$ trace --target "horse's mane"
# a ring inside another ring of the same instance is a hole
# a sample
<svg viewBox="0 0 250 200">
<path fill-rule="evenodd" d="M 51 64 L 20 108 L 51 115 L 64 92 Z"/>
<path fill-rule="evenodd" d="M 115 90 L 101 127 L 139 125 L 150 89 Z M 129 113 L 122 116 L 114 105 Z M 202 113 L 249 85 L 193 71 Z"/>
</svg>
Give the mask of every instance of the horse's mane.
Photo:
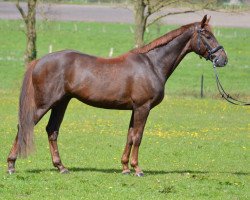
<svg viewBox="0 0 250 200">
<path fill-rule="evenodd" d="M 154 40 L 148 44 L 144 46 L 131 50 L 130 52 L 135 53 L 145 53 L 149 52 L 149 51 L 166 44 L 170 42 L 174 39 L 180 35 L 193 25 L 195 24 L 193 23 L 191 24 L 189 24 L 182 26 L 179 28 L 175 30 L 171 31 L 160 37 Z"/>
<path fill-rule="evenodd" d="M 177 29 L 173 30 L 158 38 L 154 40 L 148 44 L 144 45 L 144 46 L 133 49 L 126 53 L 117 57 L 113 58 L 97 58 L 98 61 L 104 63 L 115 63 L 123 61 L 128 55 L 132 53 L 139 54 L 146 53 L 156 48 L 167 44 L 177 37 L 181 35 L 183 33 L 188 29 L 198 23 L 199 24 L 201 23 L 199 22 L 195 22 L 197 23 L 192 23 L 185 25 L 184 25 Z M 205 24 L 206 28 L 211 31 L 211 27 L 209 24 Z"/>
</svg>

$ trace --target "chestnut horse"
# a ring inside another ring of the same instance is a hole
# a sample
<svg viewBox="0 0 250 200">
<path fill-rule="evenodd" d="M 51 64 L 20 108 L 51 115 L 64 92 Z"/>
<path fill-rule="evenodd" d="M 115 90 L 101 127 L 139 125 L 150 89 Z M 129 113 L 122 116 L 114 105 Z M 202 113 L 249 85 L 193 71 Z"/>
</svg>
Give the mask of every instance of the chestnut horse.
<svg viewBox="0 0 250 200">
<path fill-rule="evenodd" d="M 8 164 L 8 171 L 10 174 L 15 172 L 15 162 L 18 155 L 25 157 L 33 150 L 33 135 L 34 127 L 47 112 L 51 109 L 51 114 L 46 128 L 53 164 L 62 173 L 67 173 L 68 169 L 64 167 L 60 158 L 57 144 L 57 140 L 61 123 L 63 119 L 66 108 L 71 98 L 76 98 L 82 102 L 95 107 L 110 109 L 132 110 L 132 114 L 129 126 L 126 145 L 121 160 L 123 169 L 122 173 L 126 174 L 130 173 L 129 164 L 133 167 L 137 176 L 141 176 L 144 174 L 138 164 L 138 153 L 146 121 L 149 114 L 150 110 L 161 102 L 164 96 L 165 83 L 173 72 L 177 66 L 187 53 L 193 52 L 212 61 L 215 66 L 224 66 L 227 62 L 227 57 L 223 47 L 219 45 L 209 26 L 206 14 L 201 21 L 183 26 L 164 35 L 145 46 L 134 49 L 118 57 L 107 59 L 93 56 L 70 50 L 66 50 L 49 54 L 38 60 L 31 62 L 28 67 L 24 77 L 20 98 L 18 131 L 14 143 L 7 160 Z"/>
</svg>

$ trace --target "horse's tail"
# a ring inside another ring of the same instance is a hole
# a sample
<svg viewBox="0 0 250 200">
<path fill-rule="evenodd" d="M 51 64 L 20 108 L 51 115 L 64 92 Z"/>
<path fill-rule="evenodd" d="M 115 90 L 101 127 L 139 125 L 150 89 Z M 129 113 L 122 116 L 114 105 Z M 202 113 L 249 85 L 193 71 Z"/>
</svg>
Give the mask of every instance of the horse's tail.
<svg viewBox="0 0 250 200">
<path fill-rule="evenodd" d="M 25 74 L 24 77 L 19 100 L 19 115 L 18 136 L 18 155 L 22 157 L 26 157 L 35 149 L 34 146 L 34 142 L 33 135 L 35 123 L 34 122 L 34 117 L 36 108 L 35 104 L 34 95 L 34 89 L 32 79 L 32 73 L 35 66 L 38 61 L 39 60 L 35 60 L 28 64 L 28 66 Z"/>
</svg>

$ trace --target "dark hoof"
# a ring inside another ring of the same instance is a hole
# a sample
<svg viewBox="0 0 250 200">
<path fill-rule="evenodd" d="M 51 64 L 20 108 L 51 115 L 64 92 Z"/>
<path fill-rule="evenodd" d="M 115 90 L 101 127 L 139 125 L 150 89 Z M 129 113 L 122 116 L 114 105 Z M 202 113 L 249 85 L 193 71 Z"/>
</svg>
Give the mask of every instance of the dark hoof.
<svg viewBox="0 0 250 200">
<path fill-rule="evenodd" d="M 144 175 L 144 173 L 142 172 L 138 172 L 140 173 L 136 173 L 135 176 L 139 177 L 143 177 Z"/>
<path fill-rule="evenodd" d="M 124 175 L 130 175 L 130 170 L 126 170 L 121 173 Z"/>
<path fill-rule="evenodd" d="M 15 169 L 13 167 L 12 169 L 8 169 L 7 173 L 10 174 L 10 175 L 15 173 Z"/>
<path fill-rule="evenodd" d="M 60 173 L 63 174 L 69 174 L 70 173 L 68 169 L 65 168 L 61 170 Z"/>
</svg>

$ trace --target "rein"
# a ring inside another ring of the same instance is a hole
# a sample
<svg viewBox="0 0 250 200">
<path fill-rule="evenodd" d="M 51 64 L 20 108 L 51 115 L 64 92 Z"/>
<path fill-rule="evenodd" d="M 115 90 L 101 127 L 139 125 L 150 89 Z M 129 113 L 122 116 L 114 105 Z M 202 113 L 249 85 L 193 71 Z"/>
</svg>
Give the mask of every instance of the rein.
<svg viewBox="0 0 250 200">
<path fill-rule="evenodd" d="M 220 82 L 218 73 L 216 69 L 216 68 L 215 64 L 213 67 L 216 80 L 216 82 L 218 90 L 222 97 L 223 98 L 230 103 L 234 104 L 235 105 L 246 106 L 250 105 L 250 102 L 247 102 L 241 101 L 232 97 L 231 95 L 226 92 L 222 86 L 221 82 Z"/>
</svg>

